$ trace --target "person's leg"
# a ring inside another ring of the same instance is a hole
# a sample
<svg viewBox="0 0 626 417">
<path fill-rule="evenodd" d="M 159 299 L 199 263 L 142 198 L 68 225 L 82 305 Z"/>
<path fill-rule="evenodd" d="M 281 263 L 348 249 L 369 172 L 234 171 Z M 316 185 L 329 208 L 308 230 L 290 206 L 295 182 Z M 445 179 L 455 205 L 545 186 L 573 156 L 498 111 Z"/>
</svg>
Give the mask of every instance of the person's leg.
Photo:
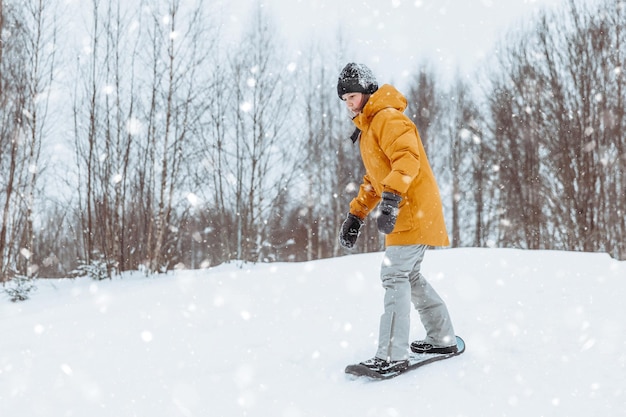
<svg viewBox="0 0 626 417">
<path fill-rule="evenodd" d="M 426 338 L 424 341 L 435 346 L 451 346 L 456 344 L 456 338 L 451 319 L 445 303 L 420 272 L 421 266 L 427 246 L 423 245 L 411 246 L 415 249 L 414 257 L 415 263 L 410 274 L 411 296 L 411 300 L 418 312 L 422 323 L 426 331 Z"/>
<path fill-rule="evenodd" d="M 389 361 L 407 360 L 409 343 L 411 291 L 409 280 L 409 275 L 415 263 L 414 258 L 414 251 L 411 246 L 390 246 L 386 250 L 384 259 L 381 268 L 381 275 L 382 285 L 385 290 L 384 301 L 384 312 L 380 318 L 379 341 L 376 357 Z"/>
</svg>

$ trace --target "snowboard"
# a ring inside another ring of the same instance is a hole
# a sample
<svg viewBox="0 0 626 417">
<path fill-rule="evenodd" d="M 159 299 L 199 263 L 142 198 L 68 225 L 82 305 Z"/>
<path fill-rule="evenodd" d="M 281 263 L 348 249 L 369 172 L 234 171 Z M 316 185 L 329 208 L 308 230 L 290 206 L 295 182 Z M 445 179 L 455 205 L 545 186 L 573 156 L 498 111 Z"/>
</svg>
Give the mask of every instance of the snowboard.
<svg viewBox="0 0 626 417">
<path fill-rule="evenodd" d="M 390 379 L 430 363 L 450 358 L 462 354 L 465 350 L 465 341 L 460 337 L 456 335 L 458 352 L 446 354 L 436 354 L 418 353 L 410 352 L 409 357 L 409 364 L 408 368 L 402 371 L 397 371 L 384 374 L 381 374 L 369 369 L 363 365 L 358 364 L 348 365 L 345 370 L 345 373 L 356 378 L 361 377 L 365 377 L 376 380 L 383 380 Z"/>
</svg>

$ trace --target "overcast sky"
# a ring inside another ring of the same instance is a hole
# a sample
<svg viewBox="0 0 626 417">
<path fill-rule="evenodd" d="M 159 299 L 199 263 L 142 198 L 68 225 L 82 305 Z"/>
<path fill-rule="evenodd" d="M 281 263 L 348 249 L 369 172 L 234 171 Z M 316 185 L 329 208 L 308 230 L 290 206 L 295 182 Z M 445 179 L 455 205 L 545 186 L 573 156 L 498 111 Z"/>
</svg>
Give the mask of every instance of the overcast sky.
<svg viewBox="0 0 626 417">
<path fill-rule="evenodd" d="M 565 4 L 564 0 L 329 0 L 262 0 L 264 4 L 278 20 L 284 35 L 296 41 L 313 36 L 335 36 L 339 25 L 350 40 L 350 48 L 357 55 L 353 58 L 367 64 L 375 71 L 380 82 L 402 82 L 406 75 L 414 71 L 425 58 L 436 64 L 438 69 L 450 75 L 458 70 L 463 74 L 470 73 L 485 55 L 492 53 L 496 40 L 510 27 L 529 20 L 535 11 L 542 8 Z M 230 8 L 230 25 L 243 27 L 247 21 L 246 11 L 252 7 L 253 0 L 230 0 L 224 4 Z"/>
</svg>

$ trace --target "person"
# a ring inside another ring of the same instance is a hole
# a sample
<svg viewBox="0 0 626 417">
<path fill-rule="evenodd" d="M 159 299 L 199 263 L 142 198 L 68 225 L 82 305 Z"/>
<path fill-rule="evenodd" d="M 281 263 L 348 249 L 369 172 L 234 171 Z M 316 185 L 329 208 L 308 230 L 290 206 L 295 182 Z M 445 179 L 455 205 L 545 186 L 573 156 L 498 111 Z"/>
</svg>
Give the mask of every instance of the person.
<svg viewBox="0 0 626 417">
<path fill-rule="evenodd" d="M 384 293 L 384 311 L 380 319 L 378 348 L 374 357 L 361 363 L 370 369 L 381 374 L 403 370 L 408 366 L 411 301 L 417 310 L 426 332 L 426 339 L 411 343 L 410 350 L 419 353 L 453 353 L 457 351 L 456 338 L 450 316 L 445 303 L 420 272 L 420 267 L 428 246 L 449 246 L 439 190 L 415 124 L 404 114 L 407 104 L 406 98 L 392 85 L 386 84 L 379 87 L 371 70 L 363 64 L 348 63 L 339 74 L 337 89 L 339 98 L 345 102 L 356 129 L 352 136 L 353 142 L 359 141 L 361 157 L 366 171 L 357 196 L 351 201 L 349 212 L 341 227 L 339 239 L 342 246 L 349 249 L 354 247 L 365 219 L 378 205 L 377 222 L 378 230 L 385 234 L 385 252 L 380 272 Z"/>
</svg>

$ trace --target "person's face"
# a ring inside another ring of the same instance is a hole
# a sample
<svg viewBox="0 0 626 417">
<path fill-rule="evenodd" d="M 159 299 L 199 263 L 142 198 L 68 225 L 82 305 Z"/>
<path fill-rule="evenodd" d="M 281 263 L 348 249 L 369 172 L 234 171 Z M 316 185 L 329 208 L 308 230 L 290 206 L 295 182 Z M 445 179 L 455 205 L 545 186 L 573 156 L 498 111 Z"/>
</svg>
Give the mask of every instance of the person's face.
<svg viewBox="0 0 626 417">
<path fill-rule="evenodd" d="M 348 109 L 354 116 L 358 115 L 362 109 L 363 93 L 354 92 L 356 93 L 347 93 L 342 96 L 342 100 L 345 102 Z"/>
</svg>

